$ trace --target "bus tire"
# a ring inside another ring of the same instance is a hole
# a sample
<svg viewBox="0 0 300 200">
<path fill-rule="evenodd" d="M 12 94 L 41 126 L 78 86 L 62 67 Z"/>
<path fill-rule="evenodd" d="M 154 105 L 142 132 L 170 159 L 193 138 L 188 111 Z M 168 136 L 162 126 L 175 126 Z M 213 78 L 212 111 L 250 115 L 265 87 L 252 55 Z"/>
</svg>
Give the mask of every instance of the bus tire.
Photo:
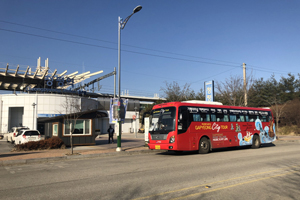
<svg viewBox="0 0 300 200">
<path fill-rule="evenodd" d="M 205 154 L 209 152 L 210 150 L 210 144 L 209 140 L 205 137 L 201 138 L 201 139 L 199 143 L 199 148 L 198 153 L 201 154 Z"/>
<path fill-rule="evenodd" d="M 254 135 L 253 137 L 252 148 L 256 149 L 260 147 L 260 143 L 259 136 L 258 135 Z"/>
</svg>

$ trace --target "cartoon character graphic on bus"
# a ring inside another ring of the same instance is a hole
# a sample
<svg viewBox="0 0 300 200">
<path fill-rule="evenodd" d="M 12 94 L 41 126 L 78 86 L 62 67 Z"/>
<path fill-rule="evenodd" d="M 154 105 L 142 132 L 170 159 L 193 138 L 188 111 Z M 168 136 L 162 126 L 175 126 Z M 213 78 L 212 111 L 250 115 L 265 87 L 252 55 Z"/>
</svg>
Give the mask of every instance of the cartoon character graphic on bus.
<svg viewBox="0 0 300 200">
<path fill-rule="evenodd" d="M 275 123 L 274 125 L 273 120 L 270 116 L 270 122 L 268 127 L 268 125 L 263 128 L 263 127 L 262 123 L 260 119 L 256 119 L 255 124 L 256 129 L 260 131 L 260 135 L 261 143 L 269 143 L 275 141 L 276 137 L 275 130 Z M 270 125 L 270 129 L 269 127 Z"/>
<path fill-rule="evenodd" d="M 236 132 L 240 132 L 241 130 L 239 125 L 238 124 L 237 122 L 236 125 Z"/>
<path fill-rule="evenodd" d="M 253 144 L 252 143 L 253 134 L 252 133 L 247 131 L 246 133 L 246 137 L 245 135 L 243 138 L 242 133 L 238 133 L 239 145 L 240 146 L 249 145 Z"/>
<path fill-rule="evenodd" d="M 270 116 L 270 123 L 264 127 L 263 127 L 262 123 L 260 119 L 256 119 L 255 122 L 255 129 L 259 131 L 260 139 L 261 144 L 265 143 L 269 143 L 275 141 L 276 137 L 275 130 L 275 123 L 274 125 L 273 120 Z M 248 145 L 252 145 L 253 141 L 253 133 L 246 131 L 246 136 L 245 134 L 244 138 L 241 132 L 238 133 L 239 145 L 240 146 Z"/>
</svg>

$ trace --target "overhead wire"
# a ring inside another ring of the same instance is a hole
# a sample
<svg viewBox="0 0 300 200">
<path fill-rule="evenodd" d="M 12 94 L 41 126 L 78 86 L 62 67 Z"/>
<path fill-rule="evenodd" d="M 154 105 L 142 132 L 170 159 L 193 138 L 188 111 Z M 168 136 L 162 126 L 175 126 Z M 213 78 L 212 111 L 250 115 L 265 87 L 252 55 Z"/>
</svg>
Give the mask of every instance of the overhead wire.
<svg viewBox="0 0 300 200">
<path fill-rule="evenodd" d="M 27 35 L 43 38 L 60 41 L 67 42 L 71 43 L 78 44 L 82 45 L 95 47 L 108 49 L 113 50 L 119 50 L 116 48 L 108 47 L 100 45 L 91 44 L 80 42 L 69 40 L 56 38 L 34 34 L 17 31 L 6 29 L 0 28 L 0 30 L 10 32 Z M 128 50 L 122 50 L 120 51 L 126 52 L 149 56 L 158 57 L 170 59 L 179 60 L 184 61 L 201 63 L 214 65 L 225 66 L 234 66 L 232 65 L 224 64 L 208 62 L 204 61 L 192 60 L 186 59 L 160 55 L 145 53 Z"/>
<path fill-rule="evenodd" d="M 67 33 L 59 31 L 56 31 L 48 29 L 17 23 L 13 22 L 3 21 L 5 20 L 0 20 L 0 22 L 19 26 L 26 27 L 38 30 L 61 34 L 75 37 L 88 39 L 98 41 L 114 44 L 118 44 L 115 42 L 113 42 L 90 37 L 82 36 L 74 34 Z M 135 46 L 133 45 L 122 44 L 123 46 L 127 46 L 141 49 L 159 52 L 169 54 L 194 58 L 196 58 L 215 61 L 227 63 L 239 64 L 236 62 L 226 61 L 222 60 L 207 58 L 188 55 L 183 54 L 175 53 L 147 48 Z M 197 62 L 201 62 L 201 63 L 217 65 L 229 66 L 231 65 L 226 65 L 217 63 L 213 63 L 202 61 L 197 61 L 185 59 L 177 58 L 166 56 L 157 55 L 138 52 L 126 50 L 121 50 L 125 52 L 136 53 L 151 56 L 153 56 L 171 59 L 175 59 L 184 61 Z M 99 47 L 102 48 L 106 48 L 110 49 L 117 50 L 116 48 L 112 48 L 103 46 L 81 43 L 74 41 L 66 40 L 55 38 L 44 36 L 27 33 L 21 32 L 17 32 L 23 34 L 28 34 L 33 36 L 42 37 L 50 39 L 54 39 L 62 41 L 69 42 L 86 45 Z M 254 69 L 258 71 L 270 72 L 274 72 L 274 70 L 269 69 L 260 67 L 252 66 L 252 69 Z M 287 71 L 283 71 L 275 70 L 281 73 L 288 73 Z M 13 31 L 11 30 L 5 30 L 8 31 Z M 249 64 L 248 67 L 250 66 L 251 67 Z M 264 69 L 266 70 L 261 70 Z"/>
<path fill-rule="evenodd" d="M 30 28 L 38 30 L 41 30 L 49 32 L 61 34 L 75 37 L 87 39 L 104 42 L 112 44 L 118 44 L 117 42 L 113 42 L 105 40 L 83 36 L 57 31 L 53 31 L 53 30 L 36 27 L 22 24 L 0 20 L 0 22 L 5 23 L 21 26 Z M 165 51 L 148 48 L 135 46 L 133 45 L 123 44 L 121 45 L 126 46 L 141 49 L 153 51 L 170 54 L 182 56 L 202 59 L 215 61 L 229 63 L 238 64 L 240 63 L 229 61 L 227 61 L 215 59 L 201 57 L 197 56 L 193 56 L 189 55 L 176 53 Z"/>
<path fill-rule="evenodd" d="M 209 78 L 214 77 L 232 70 L 235 68 L 241 67 L 240 66 L 225 64 L 223 63 L 228 63 L 239 64 L 235 62 L 212 59 L 188 55 L 169 52 L 165 51 L 157 50 L 129 45 L 123 44 L 121 44 L 125 46 L 132 47 L 147 50 L 164 53 L 193 58 L 202 59 L 220 62 L 224 62 L 222 63 L 210 62 L 204 61 L 187 59 L 175 57 L 146 53 L 122 49 L 122 52 L 134 53 L 137 54 L 150 56 L 163 58 L 170 59 L 185 61 L 190 62 L 202 63 L 206 64 L 224 66 L 233 67 L 230 69 L 222 72 L 206 78 Z M 113 50 L 119 50 L 116 48 L 99 45 L 85 43 L 76 41 L 57 38 L 46 36 L 18 31 L 11 30 L 2 28 L 0 28 L 0 30 L 10 32 L 27 35 L 43 38 L 48 39 L 77 44 L 95 47 L 108 49 Z M 118 44 L 116 42 L 112 42 L 104 40 L 72 34 L 40 28 L 16 23 L 0 20 L 0 22 L 12 24 L 25 27 L 56 33 L 61 34 L 82 38 L 98 41 L 114 44 Z M 278 70 L 276 70 L 258 67 L 256 66 L 248 65 L 247 67 L 251 69 L 253 69 L 257 71 L 270 72 L 278 74 L 286 73 L 288 72 L 274 72 Z M 191 84 L 199 82 L 205 80 L 203 79 L 189 83 Z"/>
</svg>

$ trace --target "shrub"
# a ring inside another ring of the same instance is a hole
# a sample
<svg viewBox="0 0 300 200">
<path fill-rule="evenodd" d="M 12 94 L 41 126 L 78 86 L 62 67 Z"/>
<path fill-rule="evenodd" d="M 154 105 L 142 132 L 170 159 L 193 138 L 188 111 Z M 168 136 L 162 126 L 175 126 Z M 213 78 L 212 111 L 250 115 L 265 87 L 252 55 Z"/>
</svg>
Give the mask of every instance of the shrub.
<svg viewBox="0 0 300 200">
<path fill-rule="evenodd" d="M 48 139 L 37 141 L 32 141 L 27 143 L 21 144 L 16 145 L 15 149 L 18 150 L 37 150 L 50 149 L 54 149 L 65 148 L 64 142 L 58 137 L 53 137 Z"/>
<path fill-rule="evenodd" d="M 64 143 L 59 137 L 54 137 L 50 138 L 44 141 L 47 141 L 47 144 L 48 148 L 53 149 L 61 148 Z"/>
</svg>

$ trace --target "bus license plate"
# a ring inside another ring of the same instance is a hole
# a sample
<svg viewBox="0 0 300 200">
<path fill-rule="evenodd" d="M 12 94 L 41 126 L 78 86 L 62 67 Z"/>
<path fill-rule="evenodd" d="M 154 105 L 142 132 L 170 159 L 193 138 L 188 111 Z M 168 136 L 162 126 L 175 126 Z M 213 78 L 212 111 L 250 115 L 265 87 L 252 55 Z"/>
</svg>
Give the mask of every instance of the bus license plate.
<svg viewBox="0 0 300 200">
<path fill-rule="evenodd" d="M 160 145 L 155 145 L 155 149 L 160 149 Z"/>
</svg>

